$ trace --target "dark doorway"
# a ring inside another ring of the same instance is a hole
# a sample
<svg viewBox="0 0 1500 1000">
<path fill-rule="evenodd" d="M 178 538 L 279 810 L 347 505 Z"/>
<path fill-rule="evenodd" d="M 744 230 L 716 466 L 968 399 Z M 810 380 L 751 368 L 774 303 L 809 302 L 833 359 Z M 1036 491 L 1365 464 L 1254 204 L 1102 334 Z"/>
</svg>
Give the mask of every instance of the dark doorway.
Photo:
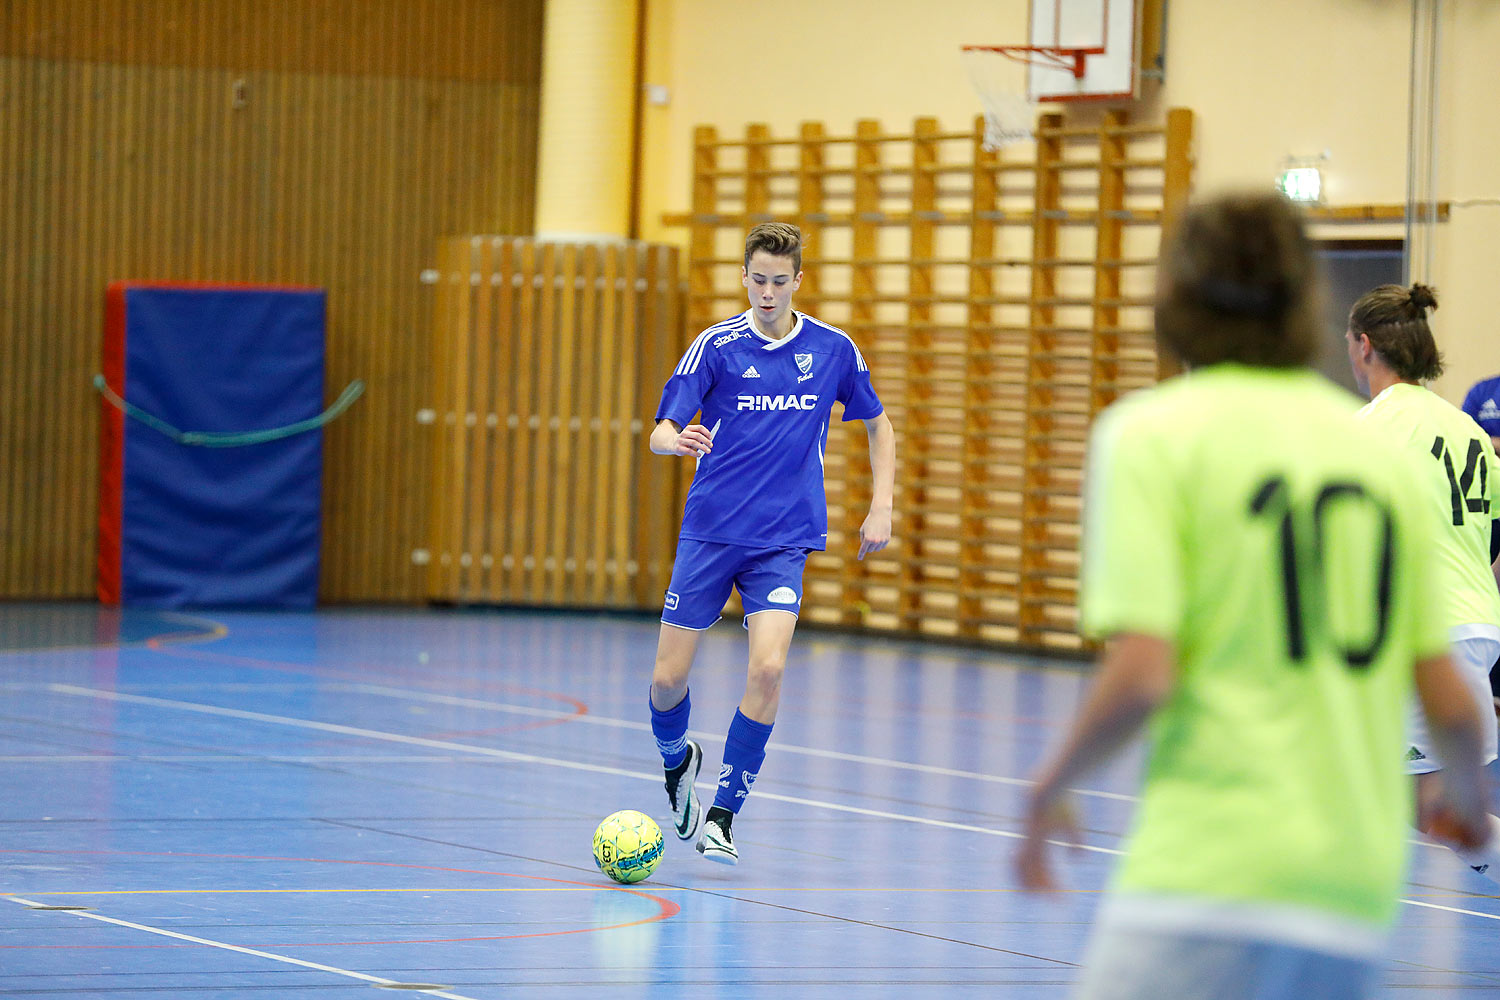
<svg viewBox="0 0 1500 1000">
<path fill-rule="evenodd" d="M 1325 326 L 1328 333 L 1319 358 L 1319 369 L 1332 380 L 1353 392 L 1357 392 L 1344 347 L 1343 337 L 1350 308 L 1359 297 L 1376 286 L 1389 283 L 1401 283 L 1403 270 L 1403 244 L 1401 240 L 1329 240 L 1319 242 L 1319 255 L 1326 278 Z"/>
</svg>

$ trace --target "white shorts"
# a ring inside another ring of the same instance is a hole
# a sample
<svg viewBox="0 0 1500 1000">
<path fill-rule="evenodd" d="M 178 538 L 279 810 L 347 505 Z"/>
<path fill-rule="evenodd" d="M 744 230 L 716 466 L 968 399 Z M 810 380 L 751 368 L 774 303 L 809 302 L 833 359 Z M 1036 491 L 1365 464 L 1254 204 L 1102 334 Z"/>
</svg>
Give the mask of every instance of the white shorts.
<svg viewBox="0 0 1500 1000">
<path fill-rule="evenodd" d="M 1325 1000 L 1365 1000 L 1371 993 L 1377 971 L 1374 960 L 1326 953 L 1283 943 L 1218 938 L 1154 930 L 1105 926 L 1096 933 L 1086 956 L 1076 1000 L 1300 1000 L 1313 996 Z"/>
<path fill-rule="evenodd" d="M 1492 626 L 1461 626 L 1453 630 L 1450 642 L 1452 655 L 1461 677 L 1478 707 L 1484 734 L 1482 745 L 1486 750 L 1482 763 L 1487 764 L 1497 758 L 1497 723 L 1488 672 L 1500 653 L 1500 630 Z M 1408 737 L 1410 745 L 1406 754 L 1407 772 L 1412 775 L 1440 771 L 1443 765 L 1433 746 L 1420 704 L 1414 697 L 1409 716 Z"/>
</svg>

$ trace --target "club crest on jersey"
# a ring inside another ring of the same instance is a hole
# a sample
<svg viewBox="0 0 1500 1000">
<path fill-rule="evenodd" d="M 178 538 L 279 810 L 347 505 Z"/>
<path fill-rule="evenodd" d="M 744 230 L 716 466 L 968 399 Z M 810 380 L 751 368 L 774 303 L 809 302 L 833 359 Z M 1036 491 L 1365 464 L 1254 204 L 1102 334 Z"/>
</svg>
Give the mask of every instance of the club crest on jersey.
<svg viewBox="0 0 1500 1000">
<path fill-rule="evenodd" d="M 737 395 L 737 411 L 764 411 L 803 410 L 808 411 L 816 409 L 819 397 L 815 394 L 798 395 L 788 394 L 783 396 L 769 395 Z"/>
<path fill-rule="evenodd" d="M 813 377 L 812 368 L 813 355 L 809 353 L 800 353 L 794 355 L 795 360 L 798 368 L 802 373 L 798 380 L 799 384 Z"/>
</svg>

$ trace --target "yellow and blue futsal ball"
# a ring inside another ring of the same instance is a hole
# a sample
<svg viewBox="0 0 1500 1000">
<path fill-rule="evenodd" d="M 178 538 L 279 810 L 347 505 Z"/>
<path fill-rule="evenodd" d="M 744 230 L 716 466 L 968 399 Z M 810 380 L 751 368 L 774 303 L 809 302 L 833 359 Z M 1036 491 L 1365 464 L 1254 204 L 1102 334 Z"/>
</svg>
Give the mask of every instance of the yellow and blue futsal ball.
<svg viewBox="0 0 1500 1000">
<path fill-rule="evenodd" d="M 627 884 L 636 883 L 649 877 L 659 864 L 664 850 L 663 835 L 657 823 L 644 813 L 628 809 L 615 812 L 604 819 L 597 827 L 593 839 L 594 858 L 601 871 L 616 882 Z"/>
</svg>

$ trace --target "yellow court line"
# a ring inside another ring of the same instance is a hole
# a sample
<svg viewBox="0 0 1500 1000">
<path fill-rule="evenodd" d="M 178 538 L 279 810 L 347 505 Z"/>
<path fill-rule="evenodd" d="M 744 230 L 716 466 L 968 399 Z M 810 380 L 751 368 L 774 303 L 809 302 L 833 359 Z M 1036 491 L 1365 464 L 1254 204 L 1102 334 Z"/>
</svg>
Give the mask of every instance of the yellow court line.
<svg viewBox="0 0 1500 1000">
<path fill-rule="evenodd" d="M 605 891 L 648 891 L 654 894 L 681 892 L 685 893 L 698 892 L 700 888 L 680 886 L 662 886 L 645 882 L 628 885 L 507 887 L 479 888 L 303 888 L 215 889 L 210 888 L 137 890 L 81 890 L 28 892 L 27 896 L 72 897 L 200 894 L 222 895 L 241 894 L 423 893 L 432 894 L 457 893 L 594 892 Z M 885 888 L 875 887 L 716 887 L 711 890 L 744 893 L 794 892 L 799 893 L 894 893 L 909 894 L 926 893 L 955 894 L 1017 894 L 1026 891 L 1017 888 L 969 889 L 906 887 Z M 1103 890 L 1087 889 L 1061 890 L 1076 894 L 1097 894 Z"/>
</svg>

